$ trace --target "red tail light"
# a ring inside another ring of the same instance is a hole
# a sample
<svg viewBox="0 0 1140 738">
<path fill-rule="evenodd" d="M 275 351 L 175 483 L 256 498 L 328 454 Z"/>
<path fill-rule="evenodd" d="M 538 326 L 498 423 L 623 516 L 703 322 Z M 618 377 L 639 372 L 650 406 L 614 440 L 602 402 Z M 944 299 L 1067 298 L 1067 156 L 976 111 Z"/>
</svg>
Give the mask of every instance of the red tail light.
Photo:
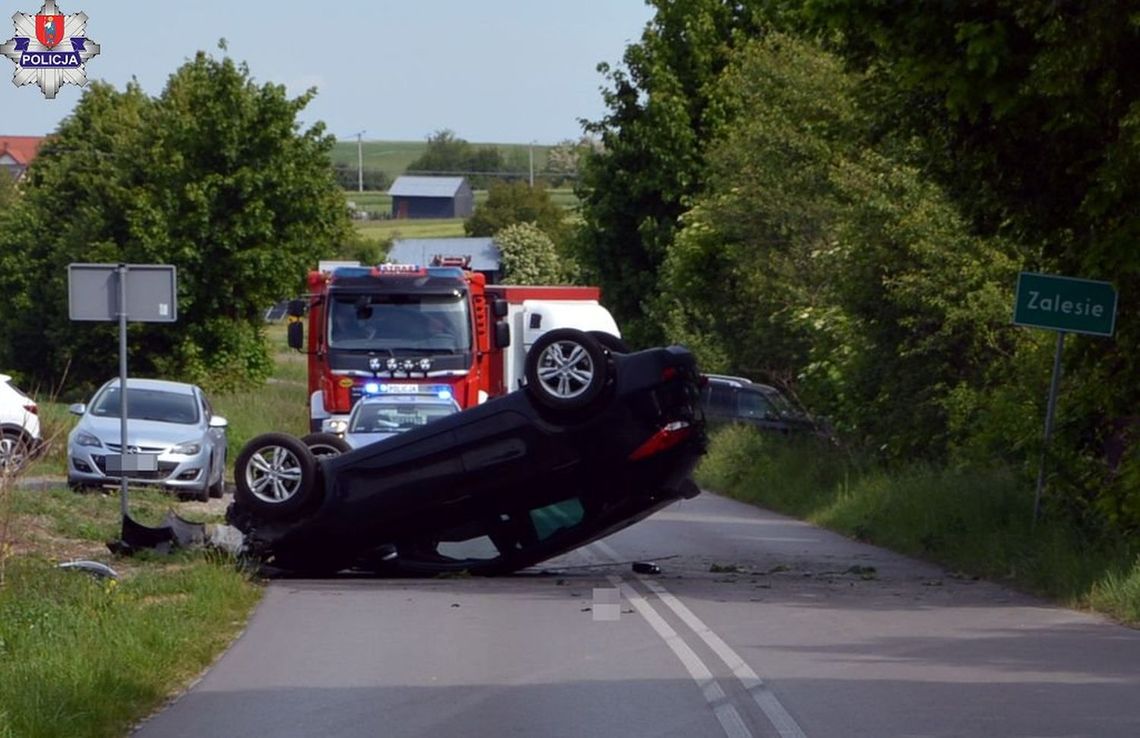
<svg viewBox="0 0 1140 738">
<path fill-rule="evenodd" d="M 674 447 L 692 434 L 692 427 L 685 421 L 675 421 L 667 425 L 658 431 L 643 444 L 630 454 L 629 461 L 641 460 L 655 455 Z"/>
<path fill-rule="evenodd" d="M 24 409 L 29 413 L 34 415 L 38 415 L 38 406 L 34 403 L 29 403 L 24 405 Z"/>
</svg>

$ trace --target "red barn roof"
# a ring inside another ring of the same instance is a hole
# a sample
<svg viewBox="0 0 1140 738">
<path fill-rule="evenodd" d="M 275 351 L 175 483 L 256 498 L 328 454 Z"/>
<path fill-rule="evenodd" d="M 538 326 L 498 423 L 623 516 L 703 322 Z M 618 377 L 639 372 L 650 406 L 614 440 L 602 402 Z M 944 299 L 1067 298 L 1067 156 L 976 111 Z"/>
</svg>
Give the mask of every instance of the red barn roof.
<svg viewBox="0 0 1140 738">
<path fill-rule="evenodd" d="M 19 164 L 26 167 L 36 155 L 41 144 L 45 138 L 41 136 L 0 136 L 0 156 L 9 155 Z"/>
</svg>

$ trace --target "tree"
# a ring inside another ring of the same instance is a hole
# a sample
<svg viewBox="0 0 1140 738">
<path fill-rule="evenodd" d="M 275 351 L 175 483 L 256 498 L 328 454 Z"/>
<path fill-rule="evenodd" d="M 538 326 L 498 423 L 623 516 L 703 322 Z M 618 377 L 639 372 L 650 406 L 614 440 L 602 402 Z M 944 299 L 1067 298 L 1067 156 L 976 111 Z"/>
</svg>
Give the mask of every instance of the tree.
<svg viewBox="0 0 1140 738">
<path fill-rule="evenodd" d="M 1068 458 L 1063 474 L 1072 496 L 1140 529 L 1140 445 L 1136 441 L 1136 408 L 1140 402 L 1140 277 L 1140 214 L 1135 205 L 1140 197 L 1140 43 L 1135 2 L 1060 3 L 1049 0 L 995 0 L 987 3 L 885 4 L 843 0 L 813 0 L 788 13 L 827 35 L 854 65 L 869 72 L 880 107 L 879 126 L 903 130 L 921 145 L 914 158 L 939 178 L 980 234 L 996 233 L 1019 245 L 1024 268 L 1112 281 L 1121 295 L 1113 340 L 1074 339 L 1066 356 L 1066 405 L 1072 415 L 1058 427 L 1057 453 Z"/>
<path fill-rule="evenodd" d="M 13 206 L 16 200 L 18 192 L 16 184 L 12 177 L 10 177 L 6 171 L 0 171 L 0 212 L 1 212 Z"/>
<path fill-rule="evenodd" d="M 496 173 L 503 170 L 502 155 L 498 148 L 493 146 L 476 147 L 465 140 L 457 137 L 453 131 L 443 128 L 428 137 L 426 151 L 407 166 L 406 173 L 413 174 L 421 172 L 427 174 L 462 174 L 468 176 L 473 187 L 485 187 L 489 178 L 470 175 L 476 172 Z"/>
<path fill-rule="evenodd" d="M 71 115 L 42 147 L 28 179 L 25 196 L 12 215 L 14 227 L 0 233 L 0 250 L 5 259 L 0 287 L 13 301 L 0 318 L 2 362 L 34 377 L 43 386 L 54 386 L 67 367 L 73 383 L 90 386 L 113 374 L 117 363 L 114 325 L 70 323 L 67 316 L 67 264 L 73 262 L 169 263 L 178 268 L 178 323 L 172 326 L 138 324 L 130 326 L 131 373 L 189 379 L 215 388 L 263 380 L 272 364 L 262 336 L 263 308 L 302 289 L 304 272 L 348 236 L 349 226 L 342 192 L 336 187 L 327 157 L 334 142 L 320 124 L 301 132 L 296 119 L 316 91 L 290 99 L 281 85 L 252 83 L 248 67 L 201 52 L 175 72 L 158 98 L 147 97 L 134 82 L 121 92 L 99 82 L 88 87 Z"/>
<path fill-rule="evenodd" d="M 560 257 L 553 241 L 533 223 L 515 223 L 505 227 L 497 233 L 495 240 L 500 252 L 504 282 L 526 285 L 559 284 L 565 282 L 570 272 L 564 260 Z"/>
<path fill-rule="evenodd" d="M 687 205 L 685 200 L 701 190 L 704 174 L 703 148 L 720 112 L 709 106 L 709 90 L 740 40 L 759 31 L 748 3 L 735 0 L 650 0 L 656 11 L 638 43 L 625 49 L 624 70 L 598 65 L 611 86 L 602 94 L 609 113 L 599 121 L 585 122 L 586 133 L 601 140 L 602 150 L 585 158 L 577 188 L 584 224 L 578 257 L 589 279 L 602 287 L 604 299 L 632 344 L 642 345 L 663 340 L 661 326 L 648 317 L 647 306 L 658 292 L 657 275 Z"/>
<path fill-rule="evenodd" d="M 717 88 L 716 101 L 726 117 L 707 152 L 707 183 L 671 247 L 663 273 L 661 306 L 653 312 L 669 327 L 671 339 L 689 342 L 700 353 L 703 366 L 759 377 L 785 385 L 796 385 L 815 407 L 834 416 L 844 431 L 893 458 L 945 458 L 951 439 L 948 407 L 955 388 L 982 388 L 1007 364 L 1008 347 L 1017 340 L 1008 324 L 1008 283 L 1015 266 L 1000 242 L 976 239 L 943 192 L 914 169 L 876 150 L 869 136 L 868 115 L 859 103 L 859 76 L 844 72 L 841 61 L 813 44 L 775 33 L 741 47 Z"/>
<path fill-rule="evenodd" d="M 492 182 L 486 199 L 463 224 L 467 236 L 480 237 L 494 236 L 507 226 L 522 223 L 532 223 L 557 244 L 564 236 L 566 211 L 552 201 L 546 189 L 541 186 L 531 187 L 524 181 Z"/>
</svg>

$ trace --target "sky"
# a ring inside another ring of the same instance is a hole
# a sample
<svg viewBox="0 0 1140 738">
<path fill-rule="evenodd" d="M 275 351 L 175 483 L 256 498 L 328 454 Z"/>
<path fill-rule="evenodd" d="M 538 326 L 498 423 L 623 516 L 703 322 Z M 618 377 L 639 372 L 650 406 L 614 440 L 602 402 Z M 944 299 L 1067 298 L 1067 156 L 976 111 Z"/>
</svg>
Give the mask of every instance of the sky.
<svg viewBox="0 0 1140 738">
<path fill-rule="evenodd" d="M 619 66 L 626 46 L 637 41 L 653 10 L 642 0 L 384 0 L 328 5 L 317 2 L 217 0 L 152 1 L 98 0 L 55 0 L 61 14 L 87 13 L 86 37 L 101 46 L 100 54 L 86 62 L 87 78 L 104 80 L 121 90 L 134 77 L 148 94 L 158 95 L 173 72 L 200 50 L 246 62 L 256 83 L 283 83 L 294 96 L 315 85 L 319 93 L 299 117 L 304 126 L 321 120 L 337 138 L 354 139 L 362 131 L 364 140 L 420 140 L 444 128 L 473 143 L 552 143 L 581 136 L 580 118 L 598 120 L 606 113 L 599 90 L 606 82 L 596 69 L 600 61 Z M 0 56 L 0 135 L 46 135 L 70 114 L 83 88 L 68 84 L 50 101 L 35 84 L 17 87 L 11 81 L 17 65 Z M 16 35 L 13 13 L 39 13 L 44 0 L 0 0 L 0 44 Z M 227 52 L 217 49 L 220 38 L 227 40 Z"/>
</svg>

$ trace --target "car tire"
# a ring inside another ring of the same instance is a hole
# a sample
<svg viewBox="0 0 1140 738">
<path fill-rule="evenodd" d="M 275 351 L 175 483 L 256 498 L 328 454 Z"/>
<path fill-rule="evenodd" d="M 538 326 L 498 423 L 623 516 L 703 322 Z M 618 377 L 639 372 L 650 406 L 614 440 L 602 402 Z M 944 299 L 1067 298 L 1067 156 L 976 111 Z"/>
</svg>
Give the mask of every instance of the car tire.
<svg viewBox="0 0 1140 738">
<path fill-rule="evenodd" d="M 623 339 L 610 333 L 602 331 L 588 331 L 587 333 L 592 337 L 605 349 L 613 353 L 627 354 L 631 352 L 630 348 Z"/>
<path fill-rule="evenodd" d="M 314 457 L 318 458 L 329 457 L 334 457 L 351 450 L 351 446 L 341 437 L 331 433 L 320 432 L 309 434 L 301 438 L 301 442 L 305 444 Z"/>
<path fill-rule="evenodd" d="M 269 433 L 255 437 L 248 442 L 237 457 L 234 468 L 235 490 L 235 503 L 245 507 L 257 516 L 266 519 L 283 519 L 296 515 L 314 501 L 317 495 L 318 464 L 310 450 L 301 440 L 284 433 Z"/>
<path fill-rule="evenodd" d="M 224 473 L 216 483 L 211 484 L 208 489 L 208 497 L 214 499 L 220 499 L 224 497 L 225 490 L 224 479 Z"/>
<path fill-rule="evenodd" d="M 0 476 L 18 474 L 26 467 L 30 460 L 31 454 L 31 449 L 26 438 L 18 432 L 6 431 L 0 434 Z"/>
<path fill-rule="evenodd" d="M 590 407 L 602 394 L 608 382 L 609 366 L 603 347 L 595 338 L 580 330 L 569 328 L 553 329 L 542 334 L 527 353 L 525 365 L 526 389 L 531 398 L 539 405 L 558 411 L 576 411 Z"/>
<path fill-rule="evenodd" d="M 93 486 L 76 480 L 69 479 L 67 483 L 69 489 L 78 494 L 85 494 L 93 490 Z"/>
</svg>

